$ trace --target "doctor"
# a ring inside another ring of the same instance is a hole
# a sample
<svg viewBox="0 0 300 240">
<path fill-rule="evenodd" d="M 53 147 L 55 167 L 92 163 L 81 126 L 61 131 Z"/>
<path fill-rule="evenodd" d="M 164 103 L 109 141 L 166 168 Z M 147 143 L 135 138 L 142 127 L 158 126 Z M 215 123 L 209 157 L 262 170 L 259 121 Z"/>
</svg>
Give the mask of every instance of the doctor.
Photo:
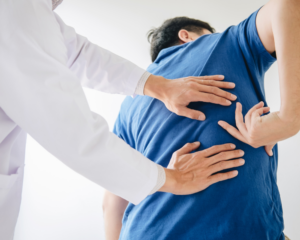
<svg viewBox="0 0 300 240">
<path fill-rule="evenodd" d="M 218 88 L 233 88 L 234 84 L 222 82 L 223 76 L 195 77 L 170 81 L 161 77 L 151 75 L 130 62 L 91 43 L 85 38 L 76 34 L 73 28 L 66 26 L 60 18 L 52 11 L 61 1 L 49 0 L 0 0 L 0 7 L 0 125 L 0 240 L 12 240 L 21 202 L 26 136 L 27 132 L 46 149 L 72 169 L 101 186 L 129 201 L 137 204 L 150 194 L 158 190 L 179 194 L 190 194 L 201 190 L 198 181 L 182 179 L 183 173 L 175 170 L 165 169 L 152 162 L 110 133 L 106 121 L 100 116 L 91 112 L 83 92 L 81 85 L 105 92 L 129 95 L 143 94 L 162 100 L 169 110 L 186 117 L 205 121 L 205 114 L 186 108 L 189 103 L 195 101 L 204 101 L 228 106 L 236 97 Z M 185 160 L 196 163 L 199 158 L 196 154 L 187 154 L 199 144 L 195 143 L 185 148 L 185 154 L 173 156 L 177 162 L 184 155 Z M 237 175 L 232 173 L 219 175 L 217 181 L 228 179 Z"/>
</svg>

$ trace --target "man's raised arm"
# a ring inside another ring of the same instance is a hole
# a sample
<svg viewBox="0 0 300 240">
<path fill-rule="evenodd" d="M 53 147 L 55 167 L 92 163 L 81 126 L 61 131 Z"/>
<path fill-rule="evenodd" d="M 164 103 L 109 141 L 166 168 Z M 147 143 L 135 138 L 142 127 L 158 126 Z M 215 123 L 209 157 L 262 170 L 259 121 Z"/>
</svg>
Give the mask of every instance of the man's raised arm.
<svg viewBox="0 0 300 240">
<path fill-rule="evenodd" d="M 254 147 L 267 146 L 267 151 L 271 152 L 271 149 L 276 142 L 286 139 L 298 133 L 300 129 L 300 46 L 299 42 L 300 38 L 300 1 L 296 0 L 270 0 L 258 13 L 256 23 L 259 36 L 266 50 L 271 53 L 276 52 L 278 64 L 280 84 L 281 104 L 280 111 L 261 116 L 270 110 L 263 107 L 263 103 L 258 104 L 249 111 L 245 117 L 245 124 L 243 120 L 242 106 L 237 103 L 236 118 L 236 123 L 238 130 L 222 120 L 218 123 L 232 135 L 240 140 L 249 144 Z"/>
</svg>

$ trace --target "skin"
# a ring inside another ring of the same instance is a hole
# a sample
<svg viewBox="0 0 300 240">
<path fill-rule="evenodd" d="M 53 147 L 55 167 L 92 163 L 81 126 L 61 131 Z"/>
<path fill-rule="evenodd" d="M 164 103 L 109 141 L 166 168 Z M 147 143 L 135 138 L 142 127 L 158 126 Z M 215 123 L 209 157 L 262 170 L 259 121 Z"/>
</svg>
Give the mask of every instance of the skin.
<svg viewBox="0 0 300 240">
<path fill-rule="evenodd" d="M 217 104 L 225 106 L 230 106 L 232 101 L 236 100 L 236 96 L 225 91 L 219 88 L 224 88 L 231 89 L 235 87 L 235 83 L 221 82 L 225 77 L 221 75 L 198 77 L 189 77 L 173 80 L 166 80 L 165 81 L 163 77 L 159 77 L 152 75 L 146 83 L 144 91 L 145 95 L 151 96 L 162 101 L 168 109 L 178 115 L 201 121 L 205 120 L 205 116 L 202 112 L 194 110 L 187 108 L 190 102 L 208 102 Z M 151 80 L 153 76 L 156 80 Z M 168 81 L 173 82 L 170 85 Z"/>
</svg>

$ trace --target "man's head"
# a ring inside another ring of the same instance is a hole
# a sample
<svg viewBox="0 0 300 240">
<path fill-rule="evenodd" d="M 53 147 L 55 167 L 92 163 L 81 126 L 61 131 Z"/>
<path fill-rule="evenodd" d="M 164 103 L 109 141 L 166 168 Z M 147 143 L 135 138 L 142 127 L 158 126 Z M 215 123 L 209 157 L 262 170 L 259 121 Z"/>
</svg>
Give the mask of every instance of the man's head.
<svg viewBox="0 0 300 240">
<path fill-rule="evenodd" d="M 196 19 L 192 19 L 187 17 L 178 17 L 169 19 L 164 22 L 161 27 L 150 30 L 148 34 L 148 40 L 151 45 L 151 50 L 150 52 L 153 63 L 157 57 L 159 53 L 162 49 L 177 45 L 183 44 L 187 42 L 193 41 L 203 35 L 215 32 L 215 29 L 211 27 L 208 23 Z"/>
</svg>

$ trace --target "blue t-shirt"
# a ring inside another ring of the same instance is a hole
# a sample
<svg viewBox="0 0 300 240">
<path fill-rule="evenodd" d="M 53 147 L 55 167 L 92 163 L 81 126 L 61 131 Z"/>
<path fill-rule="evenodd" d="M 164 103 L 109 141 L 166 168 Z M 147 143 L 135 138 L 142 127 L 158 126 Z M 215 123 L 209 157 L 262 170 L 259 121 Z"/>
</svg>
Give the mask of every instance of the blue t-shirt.
<svg viewBox="0 0 300 240">
<path fill-rule="evenodd" d="M 255 149 L 232 137 L 216 123 L 220 120 L 224 120 L 235 126 L 235 103 L 228 107 L 207 103 L 199 102 L 190 104 L 191 108 L 203 111 L 206 115 L 207 119 L 203 122 L 178 116 L 166 109 L 163 103 L 148 96 L 139 96 L 133 99 L 128 96 L 123 103 L 114 129 L 114 133 L 151 160 L 163 166 L 167 167 L 173 153 L 188 142 L 201 141 L 200 151 L 215 145 L 230 143 L 236 144 L 237 148 L 245 151 L 245 165 L 238 168 L 239 174 L 236 178 L 217 183 L 198 193 L 186 196 L 178 196 L 168 193 L 159 192 L 149 196 L 138 205 L 129 204 L 124 214 L 122 231 L 120 236 L 120 240 L 284 240 L 283 221 L 281 201 L 276 181 L 278 158 L 277 145 L 274 149 L 274 155 L 269 158 L 263 147 Z M 243 114 L 260 101 L 265 101 L 264 82 L 264 74 L 276 60 L 266 51 L 259 38 L 256 27 L 256 19 L 257 11 L 247 19 L 236 26 L 230 27 L 222 33 L 204 35 L 192 42 L 162 50 L 154 63 L 149 66 L 148 71 L 156 75 L 160 75 L 169 79 L 173 79 L 190 76 L 197 76 L 221 74 L 225 75 L 225 80 L 236 83 L 236 88 L 230 91 L 238 97 L 237 101 L 241 102 L 243 106 Z"/>
</svg>

